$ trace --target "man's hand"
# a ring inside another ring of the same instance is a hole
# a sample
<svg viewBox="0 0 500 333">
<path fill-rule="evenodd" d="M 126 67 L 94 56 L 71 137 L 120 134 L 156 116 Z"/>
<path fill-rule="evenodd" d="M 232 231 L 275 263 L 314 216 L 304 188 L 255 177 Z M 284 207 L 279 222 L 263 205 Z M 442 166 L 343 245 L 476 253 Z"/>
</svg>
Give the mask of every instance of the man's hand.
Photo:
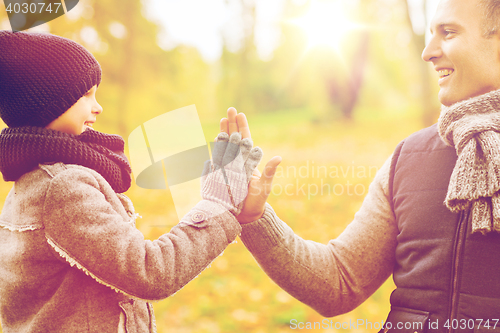
<svg viewBox="0 0 500 333">
<path fill-rule="evenodd" d="M 254 171 L 249 186 L 248 193 L 241 212 L 237 217 L 238 221 L 242 224 L 252 222 L 258 219 L 263 215 L 266 201 L 272 189 L 272 183 L 277 167 L 281 161 L 281 157 L 275 156 L 267 163 L 262 174 L 256 169 Z M 223 118 L 220 123 L 220 131 L 230 135 L 238 131 L 242 136 L 242 138 L 251 138 L 249 126 L 245 115 L 242 113 L 237 114 L 236 109 L 231 107 L 227 112 L 227 118 Z"/>
</svg>

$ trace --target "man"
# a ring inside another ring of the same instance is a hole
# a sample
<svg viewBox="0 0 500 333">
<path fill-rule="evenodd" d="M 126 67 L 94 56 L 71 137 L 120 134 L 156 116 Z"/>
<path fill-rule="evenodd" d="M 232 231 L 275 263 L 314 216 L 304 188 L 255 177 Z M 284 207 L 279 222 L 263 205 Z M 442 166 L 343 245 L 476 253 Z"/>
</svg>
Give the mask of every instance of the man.
<svg viewBox="0 0 500 333">
<path fill-rule="evenodd" d="M 392 273 L 397 287 L 390 298 L 392 307 L 383 332 L 500 332 L 500 284 L 498 280 L 500 272 L 500 162 L 500 39 L 497 24 L 500 14 L 500 0 L 441 0 L 431 24 L 432 38 L 421 56 L 425 61 L 432 62 L 439 75 L 439 100 L 444 105 L 438 124 L 415 133 L 402 142 L 376 175 L 362 206 L 351 223 L 340 236 L 325 245 L 303 240 L 276 216 L 270 205 L 264 205 L 279 158 L 270 161 L 262 178 L 253 180 L 244 210 L 238 219 L 243 226 L 242 240 L 268 275 L 287 292 L 325 316 L 335 316 L 352 310 L 369 297 Z M 222 122 L 221 130 L 232 133 L 238 118 L 228 114 L 229 119 Z"/>
</svg>

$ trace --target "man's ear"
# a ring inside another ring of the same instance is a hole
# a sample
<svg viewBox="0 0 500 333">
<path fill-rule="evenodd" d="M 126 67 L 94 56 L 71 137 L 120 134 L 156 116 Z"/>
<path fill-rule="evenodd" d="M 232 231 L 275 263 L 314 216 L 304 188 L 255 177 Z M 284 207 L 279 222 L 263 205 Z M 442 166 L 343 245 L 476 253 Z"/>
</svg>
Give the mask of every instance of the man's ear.
<svg viewBox="0 0 500 333">
<path fill-rule="evenodd" d="M 490 37 L 490 38 L 494 39 L 496 46 L 497 58 L 499 62 L 500 60 L 500 32 L 496 32 L 495 34 Z"/>
<path fill-rule="evenodd" d="M 491 39 L 495 42 L 497 55 L 497 58 L 500 62 L 500 31 L 494 32 L 496 33 L 491 34 L 487 37 L 485 37 Z"/>
</svg>

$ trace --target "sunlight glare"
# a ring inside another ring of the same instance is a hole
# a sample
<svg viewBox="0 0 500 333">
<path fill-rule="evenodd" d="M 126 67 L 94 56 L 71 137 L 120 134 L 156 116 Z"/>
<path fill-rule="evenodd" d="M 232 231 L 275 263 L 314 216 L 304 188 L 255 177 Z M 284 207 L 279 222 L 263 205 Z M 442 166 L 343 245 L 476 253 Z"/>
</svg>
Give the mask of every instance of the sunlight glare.
<svg viewBox="0 0 500 333">
<path fill-rule="evenodd" d="M 313 1 L 305 15 L 296 19 L 292 20 L 292 23 L 300 27 L 306 33 L 308 40 L 308 48 L 312 48 L 318 46 L 328 46 L 338 50 L 342 40 L 348 32 L 357 28 L 356 24 L 348 19 L 345 9 L 340 1 Z"/>
</svg>

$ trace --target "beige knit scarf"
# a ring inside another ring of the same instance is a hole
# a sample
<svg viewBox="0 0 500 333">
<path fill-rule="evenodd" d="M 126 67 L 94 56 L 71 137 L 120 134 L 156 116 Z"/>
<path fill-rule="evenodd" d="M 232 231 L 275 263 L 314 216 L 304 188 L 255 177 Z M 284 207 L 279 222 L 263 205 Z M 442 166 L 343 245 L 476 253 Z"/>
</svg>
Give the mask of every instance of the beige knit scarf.
<svg viewBox="0 0 500 333">
<path fill-rule="evenodd" d="M 471 99 L 459 102 L 449 107 L 443 106 L 438 123 L 438 131 L 440 136 L 446 144 L 455 148 L 458 156 L 449 184 L 445 204 L 453 212 L 457 212 L 471 208 L 472 220 L 472 232 L 479 232 L 485 234 L 494 230 L 500 233 L 500 95 L 500 89 Z"/>
</svg>

